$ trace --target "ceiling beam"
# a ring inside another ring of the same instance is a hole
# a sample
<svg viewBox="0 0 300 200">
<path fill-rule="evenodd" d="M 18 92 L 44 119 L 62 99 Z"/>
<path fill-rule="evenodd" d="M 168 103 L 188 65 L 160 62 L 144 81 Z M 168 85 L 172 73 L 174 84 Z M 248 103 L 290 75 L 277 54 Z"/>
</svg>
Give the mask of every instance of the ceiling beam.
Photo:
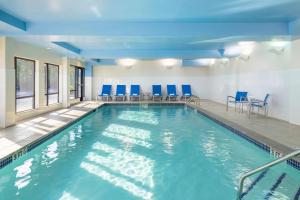
<svg viewBox="0 0 300 200">
<path fill-rule="evenodd" d="M 81 53 L 81 49 L 78 48 L 74 46 L 67 42 L 51 42 L 65 49 L 74 53 L 79 54 Z"/>
<path fill-rule="evenodd" d="M 82 56 L 86 58 L 94 58 L 111 59 L 126 58 L 147 59 L 171 58 L 221 58 L 220 52 L 217 50 L 137 50 L 139 49 L 133 50 L 127 50 L 129 49 L 121 50 L 123 49 L 118 50 L 114 49 L 116 50 L 82 50 L 81 55 Z"/>
<path fill-rule="evenodd" d="M 281 22 L 279 23 L 196 23 L 174 22 L 95 22 L 61 23 L 30 23 L 27 27 L 27 35 L 55 35 L 80 36 L 135 36 L 148 37 L 146 36 L 160 37 L 164 36 L 171 37 L 203 37 L 208 39 L 212 37 L 252 36 L 276 36 L 278 35 L 283 36 L 289 34 L 289 24 Z M 23 33 L 19 33 L 10 33 L 10 35 L 26 35 Z M 6 33 L 0 33 L 1 35 Z"/>
<path fill-rule="evenodd" d="M 9 25 L 21 30 L 26 31 L 27 29 L 27 27 L 26 22 L 2 10 L 0 10 L 0 21 L 5 22 L 3 23 L 9 24 Z"/>
</svg>

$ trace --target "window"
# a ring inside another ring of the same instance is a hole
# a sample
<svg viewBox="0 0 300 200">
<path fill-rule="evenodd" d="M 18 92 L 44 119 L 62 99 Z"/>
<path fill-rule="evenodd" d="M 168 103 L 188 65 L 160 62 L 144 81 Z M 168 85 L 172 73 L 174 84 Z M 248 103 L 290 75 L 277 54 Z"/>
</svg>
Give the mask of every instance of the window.
<svg viewBox="0 0 300 200">
<path fill-rule="evenodd" d="M 84 69 L 76 66 L 70 66 L 70 70 L 69 74 L 70 80 L 70 99 L 75 99 L 80 98 L 80 100 L 82 100 L 84 96 Z"/>
<path fill-rule="evenodd" d="M 16 57 L 15 58 L 15 74 L 16 96 L 16 112 L 26 111 L 27 110 L 34 109 L 35 105 L 35 62 L 36 61 L 27 59 Z"/>
<path fill-rule="evenodd" d="M 60 66 L 47 63 L 45 65 L 45 86 L 47 105 L 49 105 L 54 104 L 59 102 L 59 67 Z"/>
</svg>

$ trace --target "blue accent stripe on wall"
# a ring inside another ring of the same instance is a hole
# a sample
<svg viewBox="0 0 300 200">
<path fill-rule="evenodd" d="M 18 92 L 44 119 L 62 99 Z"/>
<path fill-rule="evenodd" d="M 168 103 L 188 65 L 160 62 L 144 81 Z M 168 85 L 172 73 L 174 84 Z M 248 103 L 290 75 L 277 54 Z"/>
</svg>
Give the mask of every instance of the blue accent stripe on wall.
<svg viewBox="0 0 300 200">
<path fill-rule="evenodd" d="M 22 30 L 25 31 L 27 30 L 27 27 L 26 22 L 5 12 L 2 10 L 0 10 L 0 21 L 4 22 L 12 26 Z"/>
<path fill-rule="evenodd" d="M 281 183 L 284 178 L 285 178 L 286 174 L 287 173 L 282 173 L 281 175 L 277 180 L 270 190 L 266 195 L 264 199 L 265 200 L 269 200 L 270 197 L 274 195 L 273 194 L 274 192 Z"/>
<path fill-rule="evenodd" d="M 74 46 L 67 42 L 51 42 L 59 46 L 68 50 L 77 54 L 80 54 L 81 52 L 82 51 L 78 48 Z"/>
</svg>

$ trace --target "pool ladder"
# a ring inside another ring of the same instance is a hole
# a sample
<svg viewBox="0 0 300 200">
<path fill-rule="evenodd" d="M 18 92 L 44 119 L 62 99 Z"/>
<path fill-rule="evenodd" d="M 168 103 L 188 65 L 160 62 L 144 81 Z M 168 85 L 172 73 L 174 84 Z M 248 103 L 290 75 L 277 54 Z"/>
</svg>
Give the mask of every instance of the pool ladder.
<svg viewBox="0 0 300 200">
<path fill-rule="evenodd" d="M 237 200 L 241 200 L 242 198 L 244 183 L 245 179 L 255 174 L 264 170 L 272 167 L 283 162 L 292 158 L 298 155 L 300 155 L 300 149 L 294 151 L 293 152 L 286 155 L 273 161 L 266 164 L 262 166 L 256 168 L 242 175 L 239 181 L 237 196 Z"/>
<path fill-rule="evenodd" d="M 186 100 L 186 104 L 192 104 L 193 101 L 194 105 L 199 106 L 200 106 L 200 98 L 196 96 L 192 96 Z"/>
</svg>

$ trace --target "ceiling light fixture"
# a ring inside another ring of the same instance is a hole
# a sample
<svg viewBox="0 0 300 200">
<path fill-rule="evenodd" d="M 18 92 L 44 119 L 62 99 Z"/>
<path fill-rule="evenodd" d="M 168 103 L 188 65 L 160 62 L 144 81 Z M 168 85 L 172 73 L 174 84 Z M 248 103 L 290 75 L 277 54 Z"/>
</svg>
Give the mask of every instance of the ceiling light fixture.
<svg viewBox="0 0 300 200">
<path fill-rule="evenodd" d="M 136 65 L 137 60 L 136 59 L 128 58 L 121 58 L 123 59 L 118 59 L 117 62 L 119 65 L 129 68 L 133 66 L 135 63 Z"/>
</svg>

